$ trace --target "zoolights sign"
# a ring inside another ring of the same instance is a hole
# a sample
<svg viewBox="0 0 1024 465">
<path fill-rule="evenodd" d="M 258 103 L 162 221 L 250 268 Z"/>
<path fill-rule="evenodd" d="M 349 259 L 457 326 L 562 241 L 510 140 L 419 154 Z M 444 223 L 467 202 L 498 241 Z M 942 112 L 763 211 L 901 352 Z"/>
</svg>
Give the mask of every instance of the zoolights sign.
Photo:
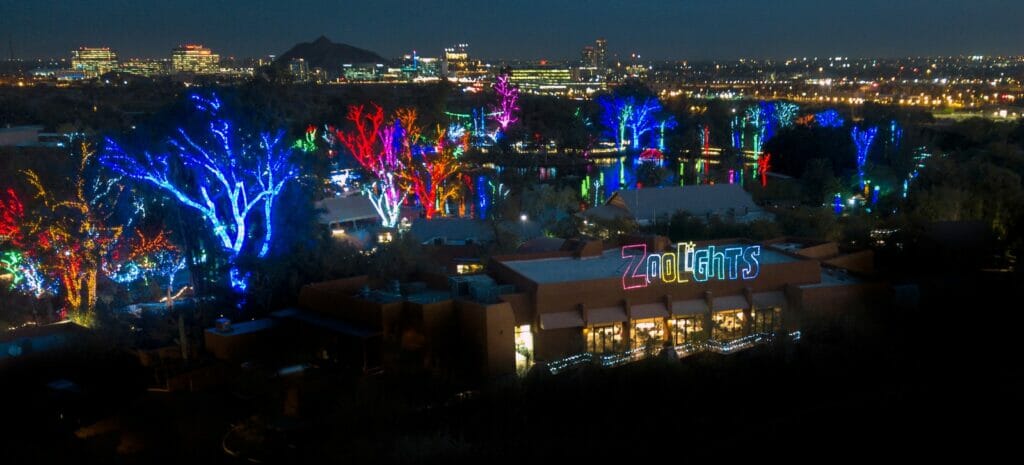
<svg viewBox="0 0 1024 465">
<path fill-rule="evenodd" d="M 676 251 L 657 254 L 647 254 L 647 244 L 625 245 L 621 250 L 622 258 L 630 260 L 622 276 L 623 289 L 645 288 L 651 283 L 659 280 L 666 283 L 688 283 L 687 273 L 697 282 L 704 282 L 714 279 L 720 280 L 753 279 L 758 276 L 761 250 L 759 245 L 743 247 L 722 247 L 710 246 L 697 249 L 694 243 L 677 243 Z"/>
</svg>

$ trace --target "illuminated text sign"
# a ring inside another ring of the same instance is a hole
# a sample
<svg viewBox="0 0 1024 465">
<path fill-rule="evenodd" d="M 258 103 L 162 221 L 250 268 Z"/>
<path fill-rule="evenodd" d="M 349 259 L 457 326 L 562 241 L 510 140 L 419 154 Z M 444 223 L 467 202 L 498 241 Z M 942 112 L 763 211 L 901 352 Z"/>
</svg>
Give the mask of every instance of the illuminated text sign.
<svg viewBox="0 0 1024 465">
<path fill-rule="evenodd" d="M 689 277 L 698 282 L 705 282 L 711 280 L 747 280 L 757 278 L 759 271 L 760 246 L 732 247 L 707 246 L 697 249 L 693 243 L 678 243 L 675 252 L 667 252 L 659 254 L 647 254 L 647 244 L 637 244 L 621 247 L 622 258 L 630 261 L 622 276 L 623 289 L 642 288 L 653 282 L 661 281 L 665 283 L 689 283 Z"/>
</svg>

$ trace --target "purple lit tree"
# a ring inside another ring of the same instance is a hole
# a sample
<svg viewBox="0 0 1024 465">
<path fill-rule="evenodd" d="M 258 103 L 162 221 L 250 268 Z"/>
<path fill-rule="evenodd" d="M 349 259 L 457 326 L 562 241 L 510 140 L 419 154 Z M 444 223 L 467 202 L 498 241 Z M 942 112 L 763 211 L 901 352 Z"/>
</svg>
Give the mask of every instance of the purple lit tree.
<svg viewBox="0 0 1024 465">
<path fill-rule="evenodd" d="M 510 83 L 510 78 L 508 74 L 498 74 L 494 88 L 498 97 L 498 104 L 491 107 L 491 114 L 493 118 L 498 124 L 502 133 L 512 124 L 518 121 L 516 114 L 520 109 L 518 106 L 519 93 L 519 89 Z"/>
<path fill-rule="evenodd" d="M 193 212 L 208 226 L 227 256 L 229 265 L 228 278 L 233 289 L 244 294 L 249 276 L 238 269 L 238 259 L 244 254 L 252 254 L 261 258 L 269 254 L 273 241 L 273 214 L 278 196 L 298 175 L 290 161 L 292 150 L 283 140 L 283 132 L 255 132 L 237 125 L 222 116 L 222 103 L 216 95 L 205 96 L 193 95 L 189 98 L 194 106 L 191 129 L 180 128 L 168 138 L 165 152 L 137 151 L 130 153 L 108 138 L 102 162 L 120 174 L 153 186 Z"/>
</svg>

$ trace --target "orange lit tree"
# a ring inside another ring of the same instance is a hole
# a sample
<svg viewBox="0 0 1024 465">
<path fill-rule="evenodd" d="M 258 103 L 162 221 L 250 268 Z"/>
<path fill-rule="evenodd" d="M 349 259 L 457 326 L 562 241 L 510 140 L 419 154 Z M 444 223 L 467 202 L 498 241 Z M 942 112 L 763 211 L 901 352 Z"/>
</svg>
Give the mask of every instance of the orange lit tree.
<svg viewBox="0 0 1024 465">
<path fill-rule="evenodd" d="M 414 148 L 423 131 L 416 124 L 417 115 L 415 109 L 401 109 L 396 112 L 396 119 L 402 127 L 402 149 L 401 153 L 402 165 L 400 176 L 403 186 L 417 196 L 424 209 L 425 218 L 432 218 L 443 211 L 443 207 L 447 201 L 457 198 L 459 191 L 458 187 L 453 181 L 459 167 L 455 154 L 456 145 L 447 141 L 445 130 L 438 126 L 433 146 L 435 152 L 431 155 L 422 150 L 418 160 Z"/>
</svg>

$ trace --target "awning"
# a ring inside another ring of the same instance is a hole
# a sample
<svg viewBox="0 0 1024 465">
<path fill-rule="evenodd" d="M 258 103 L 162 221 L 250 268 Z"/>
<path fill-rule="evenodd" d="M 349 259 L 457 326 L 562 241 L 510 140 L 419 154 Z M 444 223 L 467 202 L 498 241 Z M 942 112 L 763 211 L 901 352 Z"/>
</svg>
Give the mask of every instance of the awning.
<svg viewBox="0 0 1024 465">
<path fill-rule="evenodd" d="M 631 316 L 633 320 L 649 318 L 663 318 L 668 316 L 668 312 L 664 303 L 656 302 L 657 303 L 640 304 L 631 306 Z"/>
<path fill-rule="evenodd" d="M 609 307 L 589 309 L 586 312 L 587 318 L 586 323 L 589 325 L 619 322 L 624 322 L 628 319 L 624 308 L 620 306 L 616 307 Z"/>
<path fill-rule="evenodd" d="M 540 324 L 542 330 L 549 330 L 571 328 L 584 326 L 583 320 L 579 312 L 575 311 L 568 312 L 540 313 Z"/>
<path fill-rule="evenodd" d="M 705 299 L 694 299 L 690 300 L 676 301 L 672 302 L 672 314 L 678 316 L 698 314 L 704 314 L 707 310 L 707 305 Z"/>
<path fill-rule="evenodd" d="M 715 297 L 712 301 L 712 310 L 714 311 L 744 309 L 749 307 L 747 300 L 743 295 L 734 295 L 732 296 Z"/>
<path fill-rule="evenodd" d="M 786 306 L 786 298 L 784 293 L 780 291 L 776 291 L 774 292 L 755 293 L 752 295 L 753 299 L 754 308 L 762 309 L 765 308 L 781 308 Z"/>
</svg>

